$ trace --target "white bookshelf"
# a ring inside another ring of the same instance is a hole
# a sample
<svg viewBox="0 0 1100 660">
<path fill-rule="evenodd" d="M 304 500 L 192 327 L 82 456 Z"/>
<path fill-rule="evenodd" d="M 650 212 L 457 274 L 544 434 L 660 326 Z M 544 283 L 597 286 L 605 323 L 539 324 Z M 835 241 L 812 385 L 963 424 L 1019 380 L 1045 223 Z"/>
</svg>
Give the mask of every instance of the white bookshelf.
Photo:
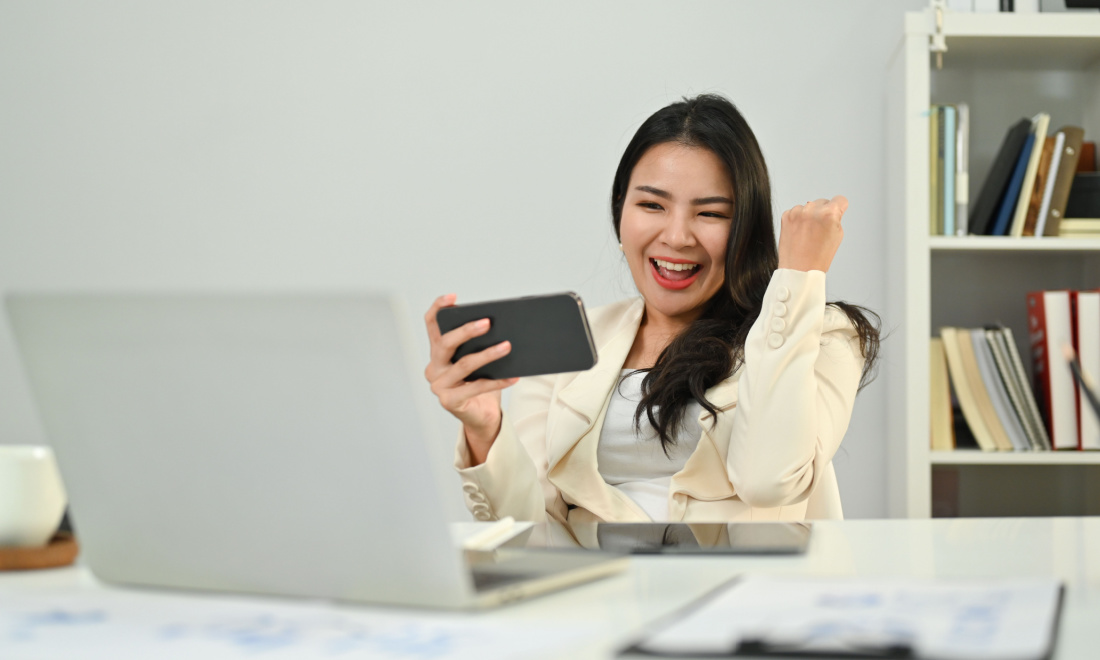
<svg viewBox="0 0 1100 660">
<path fill-rule="evenodd" d="M 888 300 L 885 319 L 889 334 L 884 355 L 888 380 L 889 510 L 892 516 L 931 517 L 934 484 L 950 483 L 959 499 L 959 515 L 1100 514 L 1100 452 L 932 452 L 929 447 L 929 340 L 944 325 L 975 327 L 998 321 L 1012 329 L 1025 362 L 1030 369 L 1025 296 L 1029 290 L 1100 287 L 1100 240 L 1081 239 L 929 236 L 929 106 L 933 103 L 968 102 L 971 111 L 970 198 L 973 202 L 1008 127 L 1018 119 L 1043 111 L 1051 113 L 1051 131 L 1064 124 L 1084 127 L 1087 141 L 1100 139 L 1100 15 L 946 13 L 942 24 L 947 47 L 940 70 L 929 47 L 936 24 L 931 10 L 906 14 L 903 36 L 887 67 L 888 185 Z"/>
<path fill-rule="evenodd" d="M 985 452 L 974 450 L 958 450 L 954 451 L 930 451 L 930 462 L 934 465 L 1054 465 L 1077 466 L 1100 465 L 1100 452 L 1053 451 L 1049 452 Z"/>
</svg>

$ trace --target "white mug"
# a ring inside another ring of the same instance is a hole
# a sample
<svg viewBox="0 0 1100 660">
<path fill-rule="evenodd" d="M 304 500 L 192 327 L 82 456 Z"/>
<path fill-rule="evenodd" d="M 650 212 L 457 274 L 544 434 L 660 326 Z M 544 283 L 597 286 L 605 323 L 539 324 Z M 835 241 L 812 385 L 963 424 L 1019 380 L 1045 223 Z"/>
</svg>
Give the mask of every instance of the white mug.
<svg viewBox="0 0 1100 660">
<path fill-rule="evenodd" d="M 57 530 L 63 515 L 66 504 L 66 496 L 52 450 L 43 446 L 19 445 L 0 445 L 0 547 L 28 547 L 45 545 Z"/>
</svg>

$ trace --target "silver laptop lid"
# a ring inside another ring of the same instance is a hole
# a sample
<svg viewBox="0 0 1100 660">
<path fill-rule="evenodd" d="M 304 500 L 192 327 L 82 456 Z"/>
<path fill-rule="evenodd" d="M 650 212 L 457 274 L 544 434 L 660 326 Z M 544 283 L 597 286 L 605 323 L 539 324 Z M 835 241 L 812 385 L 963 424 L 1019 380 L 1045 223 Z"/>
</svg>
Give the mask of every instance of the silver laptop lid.
<svg viewBox="0 0 1100 660">
<path fill-rule="evenodd" d="M 313 596 L 395 603 L 457 605 L 469 597 L 470 579 L 450 541 L 442 504 L 432 474 L 398 316 L 387 297 L 365 295 L 15 295 L 6 300 L 14 331 L 48 437 L 56 451 L 87 563 L 100 578 L 124 583 Z"/>
</svg>

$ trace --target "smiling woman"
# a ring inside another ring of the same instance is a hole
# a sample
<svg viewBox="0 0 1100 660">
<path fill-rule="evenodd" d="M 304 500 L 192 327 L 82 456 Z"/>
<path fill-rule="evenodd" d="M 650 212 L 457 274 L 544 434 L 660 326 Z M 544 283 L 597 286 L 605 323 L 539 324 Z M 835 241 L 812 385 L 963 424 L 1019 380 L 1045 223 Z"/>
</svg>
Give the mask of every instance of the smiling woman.
<svg viewBox="0 0 1100 660">
<path fill-rule="evenodd" d="M 586 372 L 522 379 L 514 392 L 509 414 L 502 413 L 499 392 L 517 381 L 463 381 L 466 375 L 509 351 L 505 344 L 450 364 L 456 346 L 487 331 L 488 324 L 472 323 L 441 336 L 434 317 L 439 307 L 454 304 L 454 295 L 439 298 L 426 315 L 433 355 L 425 373 L 442 405 L 463 423 L 455 459 L 472 512 L 481 520 L 498 518 L 625 521 L 664 520 L 713 521 L 842 517 L 839 492 L 831 461 L 847 428 L 855 397 L 877 357 L 879 337 L 874 314 L 845 303 L 825 303 L 825 277 L 843 236 L 841 219 L 848 205 L 843 196 L 809 202 L 783 213 L 780 240 L 776 246 L 767 169 L 756 138 L 737 109 L 721 96 L 704 95 L 670 105 L 645 120 L 626 149 L 612 184 L 612 222 L 640 297 L 594 310 L 589 316 L 600 357 L 598 365 Z"/>
</svg>

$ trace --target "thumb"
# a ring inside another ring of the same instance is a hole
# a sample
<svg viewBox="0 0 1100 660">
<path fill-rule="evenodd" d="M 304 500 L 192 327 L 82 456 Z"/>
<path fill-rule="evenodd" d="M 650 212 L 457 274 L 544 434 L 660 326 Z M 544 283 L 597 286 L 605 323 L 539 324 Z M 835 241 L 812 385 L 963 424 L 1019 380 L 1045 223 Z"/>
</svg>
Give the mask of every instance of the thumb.
<svg viewBox="0 0 1100 660">
<path fill-rule="evenodd" d="M 831 199 L 831 202 L 839 207 L 842 214 L 845 213 L 848 207 L 848 202 L 847 198 L 842 195 L 837 195 Z"/>
</svg>

